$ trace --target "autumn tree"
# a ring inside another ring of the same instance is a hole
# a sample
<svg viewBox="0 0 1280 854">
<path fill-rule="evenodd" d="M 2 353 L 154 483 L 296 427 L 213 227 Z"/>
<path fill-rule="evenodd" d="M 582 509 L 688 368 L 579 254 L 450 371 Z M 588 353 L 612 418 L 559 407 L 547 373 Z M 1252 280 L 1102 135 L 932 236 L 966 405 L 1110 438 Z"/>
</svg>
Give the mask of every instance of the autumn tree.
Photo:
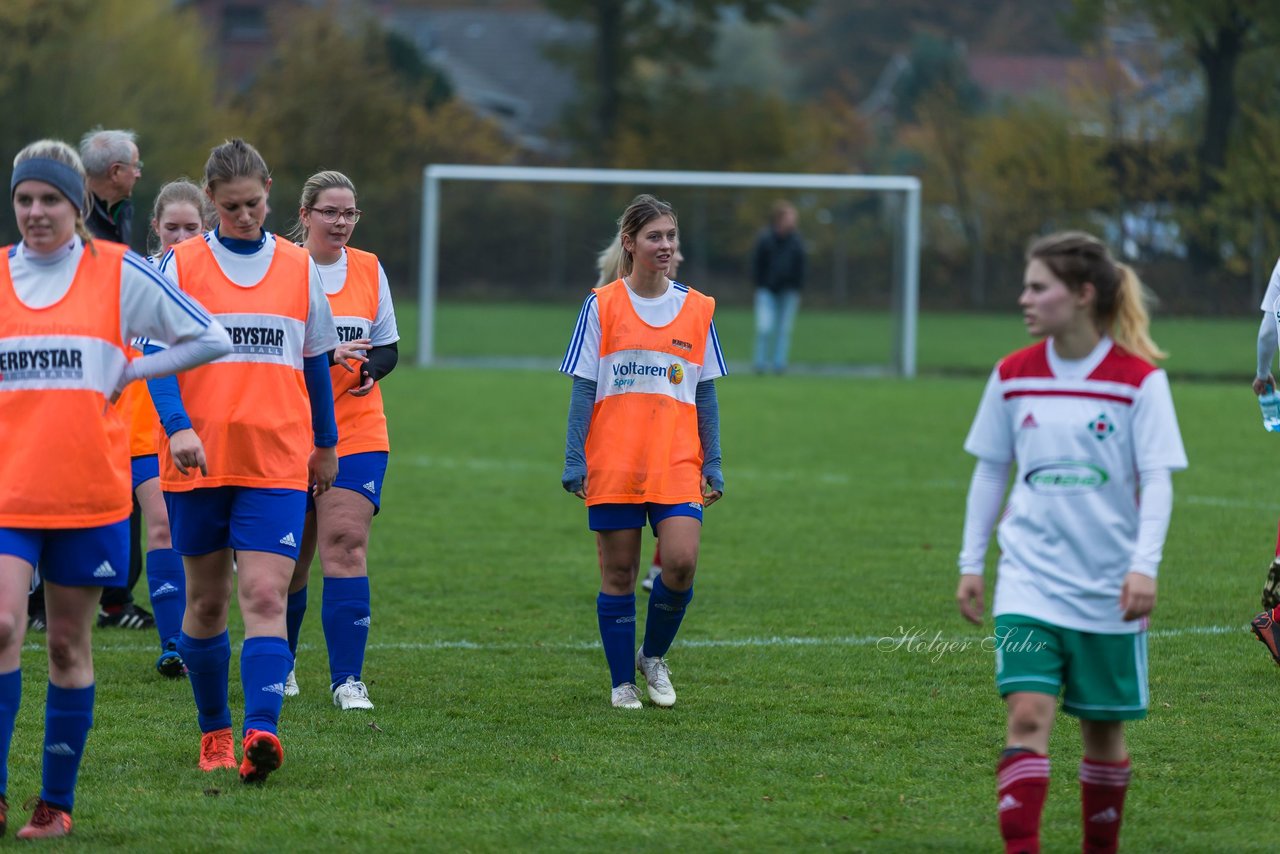
<svg viewBox="0 0 1280 854">
<path fill-rule="evenodd" d="M 274 228 L 285 232 L 296 219 L 299 191 L 306 178 L 319 170 L 336 169 L 349 175 L 358 188 L 360 204 L 367 213 L 359 227 L 359 242 L 378 254 L 390 274 L 403 283 L 410 275 L 417 253 L 422 171 L 428 162 L 507 162 L 513 150 L 493 124 L 480 118 L 459 102 L 430 96 L 439 90 L 431 74 L 419 70 L 405 76 L 406 58 L 373 20 L 351 23 L 327 11 L 321 11 L 290 20 L 266 69 L 234 104 L 243 116 L 243 134 L 257 145 L 274 171 Z"/>
<path fill-rule="evenodd" d="M 586 45 L 562 44 L 550 49 L 551 56 L 574 70 L 580 81 L 584 97 L 575 121 L 575 134 L 597 158 L 606 155 L 614 141 L 621 124 L 650 107 L 637 77 L 642 65 L 701 67 L 710 64 L 719 25 L 725 15 L 737 15 L 748 22 L 776 22 L 806 9 L 813 0 L 687 0 L 678 4 L 659 0 L 546 0 L 547 9 L 567 20 L 589 23 L 595 32 L 594 39 Z"/>
<path fill-rule="evenodd" d="M 1097 38 L 1105 26 L 1116 19 L 1137 17 L 1149 20 L 1163 36 L 1178 43 L 1201 71 L 1205 92 L 1197 145 L 1196 181 L 1190 208 L 1196 211 L 1210 210 L 1215 196 L 1222 188 L 1222 175 L 1227 172 L 1240 109 L 1238 72 L 1242 61 L 1253 51 L 1280 43 L 1280 5 L 1270 0 L 1113 0 L 1077 0 L 1073 26 L 1082 37 Z M 1220 237 L 1211 220 L 1193 222 L 1189 245 L 1191 261 L 1199 269 L 1207 269 L 1218 261 Z"/>
<path fill-rule="evenodd" d="M 198 168 L 225 117 L 214 103 L 214 85 L 208 70 L 207 47 L 193 10 L 176 10 L 169 0 L 7 0 L 0 4 L 0 32 L 6 34 L 0 60 L 0 147 L 6 167 L 20 146 L 40 137 L 60 138 L 74 145 L 84 133 L 96 125 L 137 130 L 146 170 L 134 193 L 142 221 L 149 199 L 161 183 Z M 7 217 L 0 219 L 0 238 L 16 239 L 16 229 Z M 133 229 L 141 240 L 146 228 Z"/>
</svg>

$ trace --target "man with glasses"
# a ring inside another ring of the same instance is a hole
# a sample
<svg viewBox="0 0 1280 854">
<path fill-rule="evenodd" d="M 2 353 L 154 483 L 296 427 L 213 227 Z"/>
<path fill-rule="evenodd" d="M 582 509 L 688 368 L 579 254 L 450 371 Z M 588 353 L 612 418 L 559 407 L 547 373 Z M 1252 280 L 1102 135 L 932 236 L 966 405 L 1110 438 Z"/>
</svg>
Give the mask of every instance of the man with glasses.
<svg viewBox="0 0 1280 854">
<path fill-rule="evenodd" d="M 87 185 L 92 194 L 92 207 L 85 223 L 94 237 L 130 245 L 133 209 L 130 198 L 136 183 L 141 176 L 143 165 L 136 142 L 136 134 L 130 130 L 106 130 L 99 128 L 85 134 L 80 144 L 80 152 L 87 174 Z"/>
<path fill-rule="evenodd" d="M 85 166 L 92 207 L 85 221 L 88 230 L 96 238 L 129 245 L 131 241 L 133 208 L 131 198 L 134 187 L 141 175 L 143 165 L 133 130 L 105 130 L 99 127 L 86 134 L 80 142 L 80 154 Z M 131 522 L 131 538 L 129 580 L 125 587 L 104 588 L 98 620 L 98 626 L 150 630 L 155 625 L 153 615 L 134 603 L 132 591 L 142 572 L 141 515 L 135 499 Z M 37 589 L 31 606 L 43 609 L 43 592 Z M 31 627 L 37 627 L 34 614 Z M 43 613 L 38 618 L 43 623 Z"/>
</svg>

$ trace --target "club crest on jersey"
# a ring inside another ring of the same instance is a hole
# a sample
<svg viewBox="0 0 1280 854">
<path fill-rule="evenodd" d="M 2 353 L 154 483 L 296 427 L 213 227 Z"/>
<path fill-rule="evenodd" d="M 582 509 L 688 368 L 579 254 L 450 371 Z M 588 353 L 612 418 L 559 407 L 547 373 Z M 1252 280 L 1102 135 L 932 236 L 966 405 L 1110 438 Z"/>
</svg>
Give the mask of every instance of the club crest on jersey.
<svg viewBox="0 0 1280 854">
<path fill-rule="evenodd" d="M 1104 412 L 1088 423 L 1088 428 L 1090 432 L 1097 440 L 1101 441 L 1105 439 L 1115 432 L 1114 424 L 1109 420 Z"/>
<path fill-rule="evenodd" d="M 683 381 L 684 373 L 682 366 L 678 363 L 672 363 L 668 371 L 668 376 L 669 382 L 673 385 L 678 385 Z"/>
</svg>

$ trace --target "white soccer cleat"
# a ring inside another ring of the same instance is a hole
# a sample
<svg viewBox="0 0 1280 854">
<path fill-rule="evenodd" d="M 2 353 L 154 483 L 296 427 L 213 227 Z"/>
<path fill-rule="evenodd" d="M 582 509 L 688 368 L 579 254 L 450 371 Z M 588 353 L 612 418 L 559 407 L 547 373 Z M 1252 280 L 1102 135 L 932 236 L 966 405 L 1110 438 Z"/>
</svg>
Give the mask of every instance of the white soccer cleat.
<svg viewBox="0 0 1280 854">
<path fill-rule="evenodd" d="M 611 701 L 613 708 L 632 709 L 639 709 L 643 707 L 638 687 L 633 683 L 625 683 L 612 689 Z"/>
<path fill-rule="evenodd" d="M 642 588 L 646 591 L 652 591 L 655 580 L 661 575 L 661 566 L 651 566 L 646 576 L 641 583 Z"/>
<path fill-rule="evenodd" d="M 642 646 L 636 656 L 636 665 L 645 678 L 650 699 L 657 705 L 663 707 L 672 707 L 676 701 L 676 693 L 670 679 L 670 670 L 664 658 L 659 656 L 651 657 L 644 657 Z"/>
<path fill-rule="evenodd" d="M 299 688 L 294 670 L 290 670 L 286 678 L 283 692 L 285 696 L 295 696 L 299 695 Z"/>
<path fill-rule="evenodd" d="M 373 709 L 374 707 L 367 695 L 367 690 L 364 683 L 356 680 L 354 676 L 348 676 L 346 681 L 338 686 L 333 692 L 334 704 L 344 711 L 355 709 Z"/>
</svg>

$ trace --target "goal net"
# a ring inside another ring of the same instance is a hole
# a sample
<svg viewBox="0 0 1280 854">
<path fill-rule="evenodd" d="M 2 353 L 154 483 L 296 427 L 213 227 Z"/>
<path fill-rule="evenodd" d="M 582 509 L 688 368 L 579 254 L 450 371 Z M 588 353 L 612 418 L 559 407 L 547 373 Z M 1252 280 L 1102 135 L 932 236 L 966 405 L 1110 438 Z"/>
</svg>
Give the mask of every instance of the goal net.
<svg viewBox="0 0 1280 854">
<path fill-rule="evenodd" d="M 616 234 L 616 219 L 634 195 L 647 191 L 673 204 L 679 218 L 682 264 L 675 279 L 717 298 L 716 327 L 730 369 L 751 369 L 755 337 L 750 253 L 776 199 L 788 199 L 799 211 L 799 231 L 808 249 L 808 273 L 792 338 L 789 369 L 799 372 L 862 372 L 915 376 L 920 232 L 920 182 L 912 176 L 890 176 L 430 165 L 424 169 L 417 364 L 559 365 L 580 305 L 596 280 L 595 258 Z"/>
</svg>

